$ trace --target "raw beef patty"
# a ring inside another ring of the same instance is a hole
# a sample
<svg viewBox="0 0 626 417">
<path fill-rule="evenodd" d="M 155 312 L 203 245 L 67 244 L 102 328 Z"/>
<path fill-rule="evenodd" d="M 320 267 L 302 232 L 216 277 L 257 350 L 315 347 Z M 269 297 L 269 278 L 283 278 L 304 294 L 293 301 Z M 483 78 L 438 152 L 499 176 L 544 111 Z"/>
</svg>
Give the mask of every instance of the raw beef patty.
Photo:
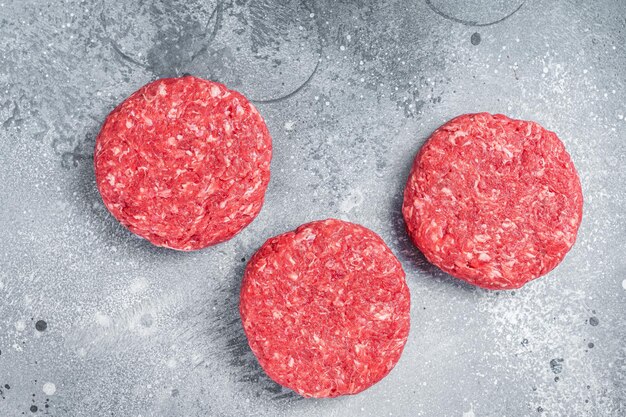
<svg viewBox="0 0 626 417">
<path fill-rule="evenodd" d="M 409 236 L 428 260 L 446 272 L 472 284 L 491 289 L 514 289 L 552 270 L 564 257 L 574 243 L 582 216 L 583 197 L 579 178 L 568 153 L 557 136 L 534 122 L 510 119 L 504 115 L 482 113 L 459 116 L 436 130 L 417 155 L 405 189 L 403 212 Z"/>
<path fill-rule="evenodd" d="M 373 385 L 390 372 L 399 359 L 408 336 L 410 300 L 404 272 L 398 260 L 378 235 L 362 226 L 338 220 L 331 219 L 306 224 L 293 231 L 269 239 L 251 259 L 246 269 L 241 291 L 240 310 L 243 326 L 251 348 L 265 371 L 272 379 L 306 397 L 331 397 L 357 393 Z"/>
<path fill-rule="evenodd" d="M 179 78 L 161 79 L 148 84 L 133 94 L 109 114 L 97 138 L 94 159 L 97 185 L 107 208 L 119 221 L 133 232 L 156 245 L 181 250 L 194 250 L 218 243 L 231 238 L 251 222 L 260 211 L 270 176 L 271 138 L 262 117 L 244 96 L 217 83 L 189 76 Z"/>
</svg>

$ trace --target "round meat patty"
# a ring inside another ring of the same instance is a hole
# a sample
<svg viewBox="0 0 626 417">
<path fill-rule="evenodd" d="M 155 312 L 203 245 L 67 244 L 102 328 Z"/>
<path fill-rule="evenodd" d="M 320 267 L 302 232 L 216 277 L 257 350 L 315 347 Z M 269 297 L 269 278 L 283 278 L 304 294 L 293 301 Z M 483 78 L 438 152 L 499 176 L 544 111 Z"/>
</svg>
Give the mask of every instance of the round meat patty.
<svg viewBox="0 0 626 417">
<path fill-rule="evenodd" d="M 582 217 L 583 197 L 579 178 L 569 155 L 556 135 L 533 122 L 512 119 L 500 114 L 479 113 L 459 116 L 436 130 L 417 155 L 405 189 L 403 211 L 409 236 L 428 260 L 449 274 L 475 285 L 490 289 L 515 289 L 553 269 L 564 257 L 574 243 Z"/>
<path fill-rule="evenodd" d="M 195 250 L 230 239 L 252 221 L 260 211 L 270 176 L 271 138 L 262 117 L 244 96 L 217 83 L 190 76 L 179 78 L 160 79 L 146 85 L 133 94 L 109 114 L 97 138 L 94 158 L 97 186 L 108 209 L 128 229 L 156 245 L 181 250 Z"/>
<path fill-rule="evenodd" d="M 408 337 L 410 318 L 410 296 L 401 264 L 378 235 L 362 226 L 338 220 L 330 219 L 305 224 L 293 231 L 269 239 L 250 260 L 246 269 L 241 291 L 240 310 L 243 326 L 252 350 L 270 378 L 306 397 L 332 397 L 357 393 L 371 386 L 386 376 L 398 361 Z"/>
</svg>

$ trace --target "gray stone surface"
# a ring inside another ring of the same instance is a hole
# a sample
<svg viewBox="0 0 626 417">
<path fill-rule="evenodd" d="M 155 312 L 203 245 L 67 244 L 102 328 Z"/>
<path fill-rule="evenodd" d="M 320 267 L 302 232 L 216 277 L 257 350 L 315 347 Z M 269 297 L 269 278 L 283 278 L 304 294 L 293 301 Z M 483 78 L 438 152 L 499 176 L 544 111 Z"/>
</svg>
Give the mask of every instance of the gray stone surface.
<svg viewBox="0 0 626 417">
<path fill-rule="evenodd" d="M 516 0 L 310 1 L 150 1 L 0 0 L 0 415 L 105 416 L 457 416 L 622 416 L 626 414 L 626 58 L 626 4 L 623 0 L 585 1 L 526 0 L 521 7 Z M 402 192 L 412 158 L 429 133 L 458 113 L 489 111 L 538 121 L 561 136 L 581 175 L 586 209 L 577 244 L 557 269 L 519 291 L 493 292 L 472 288 L 428 265 L 406 238 L 400 212 Z M 256 221 L 231 241 L 193 254 L 156 248 L 126 231 L 106 211 L 95 188 L 92 161 L 94 138 L 107 112 L 137 88 L 154 78 L 187 73 L 219 80 L 255 99 L 273 135 L 275 150 L 267 202 Z M 261 371 L 245 342 L 238 315 L 238 291 L 245 262 L 266 238 L 308 221 L 332 216 L 358 222 L 380 233 L 403 262 L 412 295 L 412 329 L 402 360 L 386 379 L 359 395 L 331 400 L 304 400 L 271 382 Z"/>
</svg>

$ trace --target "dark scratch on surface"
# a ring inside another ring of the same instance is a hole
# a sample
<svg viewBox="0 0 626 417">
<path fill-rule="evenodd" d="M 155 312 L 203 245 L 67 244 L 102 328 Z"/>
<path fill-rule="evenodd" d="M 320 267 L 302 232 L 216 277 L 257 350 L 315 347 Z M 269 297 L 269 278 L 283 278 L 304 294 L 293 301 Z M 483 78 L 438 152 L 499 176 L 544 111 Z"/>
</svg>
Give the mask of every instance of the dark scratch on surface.
<svg viewBox="0 0 626 417">
<path fill-rule="evenodd" d="M 20 112 L 19 107 L 17 101 L 13 101 L 13 105 L 14 105 L 12 113 L 12 115 L 5 120 L 2 124 L 3 129 L 8 129 L 11 124 L 15 124 L 17 125 L 21 120 L 20 118 L 19 120 Z"/>
<path fill-rule="evenodd" d="M 436 13 L 444 18 L 467 26 L 482 27 L 494 25 L 498 23 L 502 22 L 509 18 L 519 11 L 525 3 L 523 2 L 514 10 L 509 14 L 498 20 L 490 22 L 484 23 L 468 20 L 458 18 L 447 14 L 442 11 L 433 4 L 431 0 L 425 0 L 427 5 Z"/>
<path fill-rule="evenodd" d="M 287 94 L 277 98 L 269 99 L 261 100 L 263 99 L 250 99 L 251 102 L 255 103 L 270 104 L 275 103 L 286 100 L 294 96 L 304 89 L 313 79 L 318 69 L 322 59 L 323 54 L 322 53 L 323 51 L 320 27 L 318 20 L 319 13 L 314 13 L 314 18 L 315 26 L 317 30 L 318 34 L 318 46 L 317 51 L 318 55 L 318 59 L 314 68 L 312 72 L 308 78 L 301 85 L 291 92 Z M 299 2 L 307 12 L 312 13 L 313 11 L 304 0 Z"/>
<path fill-rule="evenodd" d="M 123 52 L 119 47 L 116 42 L 115 42 L 110 38 L 107 35 L 107 39 L 115 53 L 124 61 L 131 63 L 138 66 L 142 68 L 149 69 L 148 66 L 134 59 Z"/>
<path fill-rule="evenodd" d="M 205 26 L 205 32 L 204 36 L 205 38 L 209 28 L 210 23 L 215 16 L 215 24 L 208 39 L 204 43 L 201 48 L 192 55 L 190 62 L 193 63 L 198 56 L 203 53 L 207 51 L 208 47 L 216 37 L 218 31 L 221 24 L 223 11 L 223 6 L 222 1 L 218 1 L 217 5 L 211 14 Z"/>
<path fill-rule="evenodd" d="M 264 100 L 249 99 L 255 103 L 263 103 L 265 104 L 274 103 L 289 99 L 297 94 L 309 84 L 312 80 L 317 71 L 320 64 L 320 58 L 318 58 L 317 62 L 312 72 L 308 78 L 297 88 L 291 92 L 283 96 L 276 98 Z"/>
<path fill-rule="evenodd" d="M 106 5 L 105 0 L 102 0 L 102 6 L 101 10 L 99 14 L 99 20 L 102 26 L 105 35 L 105 39 L 110 45 L 115 53 L 124 61 L 135 65 L 145 69 L 149 69 L 147 65 L 137 61 L 123 52 L 117 43 L 112 39 L 108 33 L 106 21 L 105 14 Z"/>
</svg>

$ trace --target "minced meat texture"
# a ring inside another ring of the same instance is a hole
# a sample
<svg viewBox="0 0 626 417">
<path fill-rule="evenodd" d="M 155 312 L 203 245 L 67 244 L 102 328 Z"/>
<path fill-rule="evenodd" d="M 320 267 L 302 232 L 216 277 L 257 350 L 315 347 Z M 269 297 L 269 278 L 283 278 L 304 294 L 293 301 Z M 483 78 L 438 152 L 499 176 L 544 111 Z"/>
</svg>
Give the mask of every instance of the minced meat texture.
<svg viewBox="0 0 626 417">
<path fill-rule="evenodd" d="M 408 336 L 410 320 L 409 316 L 410 296 L 401 264 L 379 236 L 364 227 L 344 221 L 331 219 L 306 224 L 293 231 L 269 239 L 251 259 L 246 269 L 241 291 L 240 310 L 243 326 L 251 348 L 262 367 L 272 379 L 306 397 L 333 397 L 361 392 L 386 376 L 398 361 Z"/>
<path fill-rule="evenodd" d="M 504 115 L 482 113 L 459 116 L 436 130 L 417 155 L 405 190 L 403 212 L 409 236 L 428 260 L 446 272 L 472 284 L 491 289 L 515 289 L 548 272 L 560 263 L 574 243 L 582 217 L 583 197 L 579 178 L 569 155 L 557 136 L 534 122 L 510 119 Z"/>
<path fill-rule="evenodd" d="M 221 84 L 189 76 L 179 78 L 161 79 L 148 84 L 133 94 L 109 114 L 97 138 L 94 161 L 98 188 L 108 209 L 119 221 L 133 232 L 156 245 L 181 250 L 194 250 L 218 243 L 231 238 L 251 222 L 260 211 L 270 176 L 271 139 L 263 119 L 245 97 Z"/>
</svg>

